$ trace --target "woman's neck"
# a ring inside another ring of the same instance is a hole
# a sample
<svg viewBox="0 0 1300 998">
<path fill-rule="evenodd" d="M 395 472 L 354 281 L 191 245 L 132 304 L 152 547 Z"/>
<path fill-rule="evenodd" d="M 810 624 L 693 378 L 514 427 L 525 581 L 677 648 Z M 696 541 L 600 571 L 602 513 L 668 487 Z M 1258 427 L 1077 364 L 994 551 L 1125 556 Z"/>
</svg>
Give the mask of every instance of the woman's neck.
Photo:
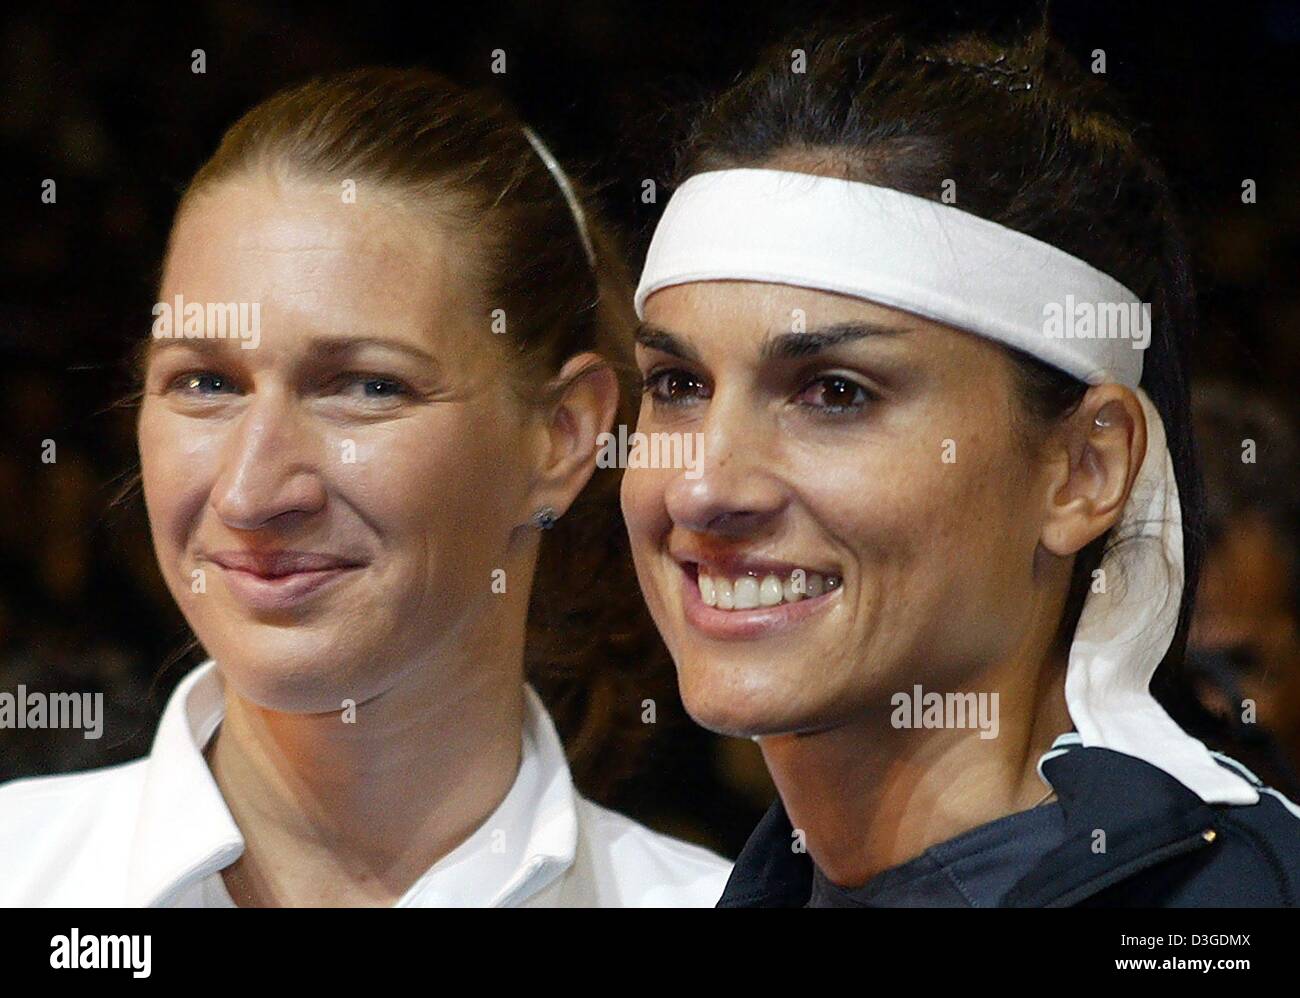
<svg viewBox="0 0 1300 998">
<path fill-rule="evenodd" d="M 1064 699 L 1064 661 L 1053 662 L 1037 670 L 1041 680 L 1034 688 L 1025 688 L 1026 662 L 1006 663 L 962 684 L 964 689 L 996 694 L 997 737 L 981 737 L 981 727 L 896 727 L 900 707 L 889 703 L 842 726 L 815 733 L 766 737 L 760 741 L 764 756 L 794 828 L 801 831 L 810 855 L 829 880 L 846 887 L 861 886 L 878 873 L 921 855 L 926 849 L 990 821 L 1029 808 L 1043 797 L 1045 788 L 1036 773 L 1037 760 L 1057 736 L 1071 726 Z"/>
<path fill-rule="evenodd" d="M 521 643 L 519 649 L 492 649 L 504 663 L 494 667 L 481 649 L 456 657 L 456 662 L 428 662 L 407 670 L 399 684 L 380 696 L 356 706 L 351 724 L 340 713 L 290 714 L 262 709 L 227 687 L 227 715 L 208 753 L 209 765 L 246 842 L 245 853 L 222 875 L 233 898 L 242 906 L 392 905 L 431 865 L 470 836 L 504 799 L 515 779 L 520 759 L 524 706 Z"/>
</svg>

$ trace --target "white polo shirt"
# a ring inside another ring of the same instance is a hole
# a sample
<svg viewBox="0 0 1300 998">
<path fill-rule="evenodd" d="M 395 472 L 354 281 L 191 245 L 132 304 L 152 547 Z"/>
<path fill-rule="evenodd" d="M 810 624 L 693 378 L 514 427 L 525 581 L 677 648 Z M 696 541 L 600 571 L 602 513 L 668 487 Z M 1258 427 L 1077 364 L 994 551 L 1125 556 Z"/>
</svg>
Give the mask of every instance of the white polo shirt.
<svg viewBox="0 0 1300 998">
<path fill-rule="evenodd" d="M 207 661 L 186 676 L 169 699 L 149 756 L 126 764 L 65 775 L 16 780 L 0 786 L 0 906 L 139 907 L 232 907 L 219 873 L 243 854 L 244 840 L 203 757 L 203 750 L 224 716 L 223 683 L 213 661 Z M 730 863 L 704 849 L 655 832 L 583 798 L 573 786 L 561 742 L 539 696 L 527 686 L 521 763 L 513 786 L 496 810 L 468 839 L 429 868 L 398 901 L 396 907 L 711 906 L 718 900 L 730 870 Z"/>
</svg>

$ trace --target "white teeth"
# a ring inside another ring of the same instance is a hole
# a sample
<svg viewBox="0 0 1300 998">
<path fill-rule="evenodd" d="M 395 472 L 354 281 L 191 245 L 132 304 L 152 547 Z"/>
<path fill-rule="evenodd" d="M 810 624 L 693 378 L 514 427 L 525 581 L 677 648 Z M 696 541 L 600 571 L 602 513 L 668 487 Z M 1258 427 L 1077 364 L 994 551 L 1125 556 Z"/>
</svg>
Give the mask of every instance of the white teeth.
<svg viewBox="0 0 1300 998">
<path fill-rule="evenodd" d="M 710 576 L 702 570 L 697 570 L 697 582 L 702 603 L 724 610 L 747 610 L 759 607 L 771 607 L 786 603 L 794 603 L 806 598 L 814 598 L 839 587 L 843 581 L 835 576 L 827 576 L 797 568 L 783 579 L 771 573 L 761 578 L 751 575 L 743 575 L 732 579 Z"/>
<path fill-rule="evenodd" d="M 759 581 L 751 576 L 742 576 L 734 581 L 734 608 L 738 610 L 752 609 L 759 605 Z"/>
</svg>

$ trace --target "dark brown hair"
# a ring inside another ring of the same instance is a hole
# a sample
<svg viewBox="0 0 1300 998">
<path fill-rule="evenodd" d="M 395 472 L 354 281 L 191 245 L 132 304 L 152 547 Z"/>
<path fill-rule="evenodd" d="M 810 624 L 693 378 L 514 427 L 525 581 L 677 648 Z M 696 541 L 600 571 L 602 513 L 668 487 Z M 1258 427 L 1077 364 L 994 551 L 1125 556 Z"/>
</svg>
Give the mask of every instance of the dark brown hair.
<svg viewBox="0 0 1300 998">
<path fill-rule="evenodd" d="M 308 81 L 276 94 L 247 112 L 227 131 L 213 157 L 198 170 L 182 197 L 176 216 L 213 185 L 258 171 L 315 181 L 355 180 L 403 201 L 417 202 L 461 236 L 487 324 L 489 309 L 505 310 L 511 386 L 524 400 L 544 405 L 550 398 L 540 391 L 570 357 L 592 350 L 604 357 L 621 380 L 617 423 L 632 423 L 636 393 L 629 390 L 632 288 L 616 241 L 597 218 L 580 182 L 571 181 L 596 258 L 589 261 L 578 222 L 561 186 L 527 138 L 523 123 L 502 99 L 488 92 L 463 88 L 430 71 L 366 68 Z M 619 470 L 597 468 L 589 485 L 543 540 L 529 613 L 526 658 L 527 675 L 548 702 L 565 742 L 579 787 L 602 799 L 630 772 L 651 726 L 639 723 L 642 699 L 672 697 L 672 678 L 665 653 L 639 595 L 618 507 Z"/>
<path fill-rule="evenodd" d="M 1162 680 L 1181 659 L 1201 561 L 1201 496 L 1188 411 L 1184 355 L 1195 326 L 1195 303 L 1188 257 L 1169 184 L 1110 91 L 1068 55 L 1044 25 L 995 37 L 980 33 L 919 34 L 892 17 L 846 30 L 805 31 L 775 47 L 761 64 L 706 107 L 693 124 L 677 170 L 679 181 L 704 171 L 793 161 L 815 163 L 818 170 L 940 201 L 947 181 L 955 184 L 957 207 L 1061 248 L 1120 281 L 1152 305 L 1152 335 L 1141 381 L 1165 423 L 1182 503 L 1186 576 L 1178 633 L 1161 669 Z M 1087 385 L 1008 347 L 1016 368 L 1024 427 L 1031 432 L 1074 411 Z M 1106 544 L 1124 542 L 1108 533 L 1078 555 L 1059 639 L 1067 647 Z M 791 57 L 803 48 L 806 71 L 795 72 Z"/>
</svg>

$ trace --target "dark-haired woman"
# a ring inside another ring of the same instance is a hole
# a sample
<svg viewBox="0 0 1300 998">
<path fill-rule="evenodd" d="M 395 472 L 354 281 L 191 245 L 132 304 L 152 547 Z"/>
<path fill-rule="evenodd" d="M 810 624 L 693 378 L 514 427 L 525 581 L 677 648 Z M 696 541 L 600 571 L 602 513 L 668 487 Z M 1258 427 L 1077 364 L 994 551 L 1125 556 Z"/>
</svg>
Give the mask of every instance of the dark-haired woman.
<svg viewBox="0 0 1300 998">
<path fill-rule="evenodd" d="M 169 702 L 150 756 L 125 766 L 11 783 L 0 790 L 0 904 L 74 906 L 701 906 L 715 903 L 729 865 L 707 851 L 661 836 L 588 801 L 576 791 L 552 720 L 525 678 L 527 667 L 570 669 L 573 685 L 637 725 L 641 697 L 608 695 L 618 656 L 571 627 L 545 634 L 574 613 L 626 636 L 636 626 L 619 599 L 633 588 L 591 559 L 609 551 L 618 509 L 608 482 L 592 484 L 597 437 L 617 415 L 620 391 L 610 363 L 627 307 L 614 255 L 546 147 L 499 103 L 423 72 L 365 70 L 306 84 L 270 98 L 235 124 L 185 193 L 173 227 L 146 361 L 138 429 L 144 493 L 161 572 L 210 660 L 184 678 Z M 575 573 L 533 587 L 538 561 Z"/>
<path fill-rule="evenodd" d="M 1300 894 L 1300 809 L 1177 726 L 1149 692 L 1157 668 L 1177 669 L 1199 560 L 1198 503 L 1182 358 L 1194 313 L 1188 269 L 1166 183 L 1104 94 L 1041 30 L 1007 44 L 976 36 L 918 42 L 885 23 L 807 46 L 806 72 L 792 72 L 788 45 L 717 100 L 693 129 L 679 185 L 654 235 L 638 292 L 637 360 L 646 382 L 639 431 L 701 434 L 703 474 L 630 469 L 621 492 L 642 590 L 674 658 L 686 707 L 707 728 L 757 738 L 780 796 L 742 851 L 721 903 L 725 906 L 1293 905 Z"/>
</svg>

